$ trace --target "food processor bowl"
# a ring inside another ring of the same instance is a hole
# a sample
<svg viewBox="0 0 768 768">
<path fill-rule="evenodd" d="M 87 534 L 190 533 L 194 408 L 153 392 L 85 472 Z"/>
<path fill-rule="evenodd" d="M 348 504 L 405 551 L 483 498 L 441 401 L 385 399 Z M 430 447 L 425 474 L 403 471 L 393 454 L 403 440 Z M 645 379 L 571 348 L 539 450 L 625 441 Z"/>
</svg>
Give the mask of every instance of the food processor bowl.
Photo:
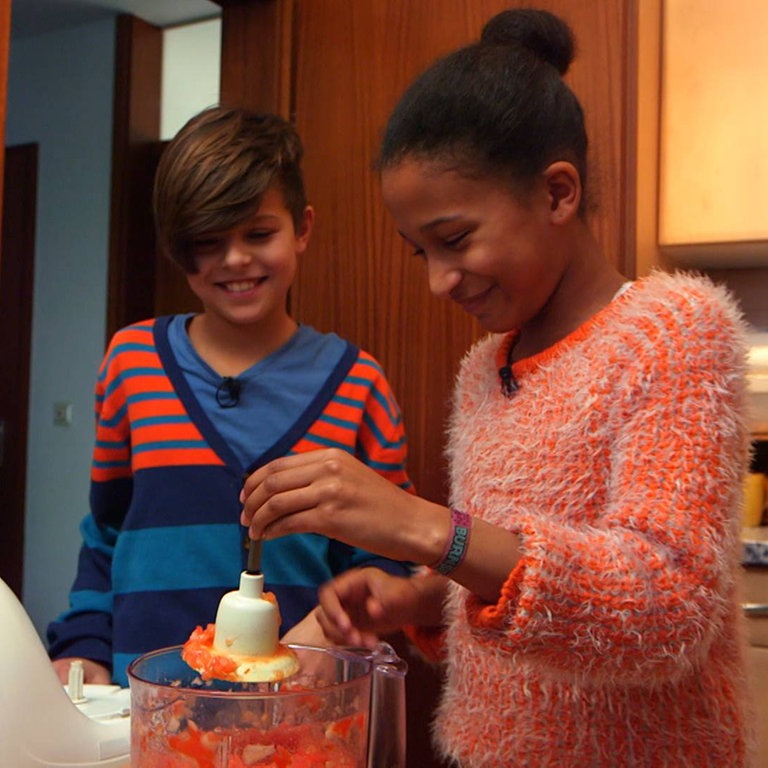
<svg viewBox="0 0 768 768">
<path fill-rule="evenodd" d="M 361 649 L 329 649 L 291 644 L 299 660 L 299 672 L 285 680 L 268 683 L 238 683 L 215 680 L 205 681 L 181 659 L 181 645 L 148 653 L 133 662 L 128 669 L 131 692 L 131 765 L 135 768 L 226 768 L 279 766 L 286 768 L 405 768 L 405 707 L 404 689 L 407 666 L 385 642 L 372 651 Z"/>
</svg>

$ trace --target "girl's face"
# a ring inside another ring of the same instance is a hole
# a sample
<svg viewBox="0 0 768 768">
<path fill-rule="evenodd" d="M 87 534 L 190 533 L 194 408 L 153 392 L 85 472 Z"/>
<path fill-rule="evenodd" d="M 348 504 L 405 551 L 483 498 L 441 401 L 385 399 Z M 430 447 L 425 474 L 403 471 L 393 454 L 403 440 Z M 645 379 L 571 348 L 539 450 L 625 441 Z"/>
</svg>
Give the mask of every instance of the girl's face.
<svg viewBox="0 0 768 768">
<path fill-rule="evenodd" d="M 257 211 L 247 220 L 228 231 L 211 233 L 195 238 L 192 244 L 192 252 L 198 271 L 187 275 L 190 287 L 203 303 L 206 313 L 235 325 L 270 325 L 272 321 L 280 322 L 287 315 L 286 298 L 296 272 L 297 256 L 305 250 L 308 242 L 313 216 L 311 208 L 306 209 L 301 231 L 297 232 L 291 215 L 285 205 L 281 191 L 274 187 L 266 191 Z"/>
<path fill-rule="evenodd" d="M 544 180 L 523 197 L 497 179 L 468 177 L 437 163 L 407 159 L 382 173 L 383 198 L 403 237 L 426 263 L 430 288 L 434 295 L 454 300 L 477 319 L 484 328 L 493 332 L 505 332 L 519 327 L 535 318 L 555 291 L 566 266 L 563 249 L 556 244 L 552 202 Z"/>
</svg>

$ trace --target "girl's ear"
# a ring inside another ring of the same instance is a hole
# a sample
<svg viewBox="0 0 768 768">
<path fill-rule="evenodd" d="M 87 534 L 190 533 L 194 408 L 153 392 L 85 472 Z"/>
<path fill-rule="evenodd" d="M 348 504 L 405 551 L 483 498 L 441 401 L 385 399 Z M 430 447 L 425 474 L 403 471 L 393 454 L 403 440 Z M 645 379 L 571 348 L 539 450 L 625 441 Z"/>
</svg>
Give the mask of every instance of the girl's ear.
<svg viewBox="0 0 768 768">
<path fill-rule="evenodd" d="M 560 224 L 566 223 L 578 215 L 581 202 L 582 190 L 580 176 L 574 165 L 566 161 L 556 161 L 547 167 L 544 172 L 544 177 L 550 205 L 551 218 L 553 223 Z"/>
<path fill-rule="evenodd" d="M 301 253 L 306 249 L 313 227 L 315 217 L 315 213 L 313 207 L 308 205 L 305 208 L 302 215 L 302 219 L 299 226 L 296 230 L 295 236 L 296 244 L 296 252 Z"/>
</svg>

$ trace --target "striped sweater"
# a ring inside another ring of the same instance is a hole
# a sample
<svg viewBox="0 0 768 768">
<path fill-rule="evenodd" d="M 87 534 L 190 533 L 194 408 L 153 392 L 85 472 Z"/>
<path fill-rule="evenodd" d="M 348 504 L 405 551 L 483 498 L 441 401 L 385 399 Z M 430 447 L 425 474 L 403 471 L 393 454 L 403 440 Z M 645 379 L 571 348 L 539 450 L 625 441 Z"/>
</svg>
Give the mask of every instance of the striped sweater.
<svg viewBox="0 0 768 768">
<path fill-rule="evenodd" d="M 96 389 L 96 437 L 91 476 L 91 512 L 82 523 L 83 542 L 68 611 L 48 627 L 50 657 L 83 656 L 112 667 L 114 681 L 125 686 L 127 663 L 146 651 L 183 642 L 195 626 L 213 621 L 222 594 L 236 588 L 247 558 L 247 531 L 239 524 L 239 495 L 243 474 L 279 456 L 332 445 L 350 451 L 403 488 L 412 489 L 405 470 L 406 446 L 400 411 L 381 368 L 370 355 L 345 342 L 345 350 L 314 399 L 283 434 L 248 467 L 243 467 L 193 396 L 169 347 L 167 332 L 169 317 L 125 327 L 114 336 L 99 372 Z M 406 564 L 395 563 L 315 534 L 299 534 L 264 543 L 262 557 L 265 588 L 274 592 L 280 604 L 284 633 L 317 603 L 317 586 L 350 567 L 373 564 L 395 573 L 406 573 Z"/>
<path fill-rule="evenodd" d="M 523 557 L 506 582 L 496 605 L 485 604 L 453 582 L 446 603 L 447 681 L 433 728 L 442 752 L 466 768 L 637 768 L 741 768 L 749 763 L 750 724 L 742 622 L 737 590 L 742 479 L 748 464 L 749 440 L 746 423 L 745 338 L 740 312 L 727 293 L 701 276 L 657 273 L 639 281 L 580 328 L 554 346 L 512 366 L 521 388 L 511 400 L 500 392 L 498 370 L 506 340 L 494 335 L 478 342 L 464 359 L 458 378 L 448 443 L 452 505 L 521 535 Z"/>
</svg>

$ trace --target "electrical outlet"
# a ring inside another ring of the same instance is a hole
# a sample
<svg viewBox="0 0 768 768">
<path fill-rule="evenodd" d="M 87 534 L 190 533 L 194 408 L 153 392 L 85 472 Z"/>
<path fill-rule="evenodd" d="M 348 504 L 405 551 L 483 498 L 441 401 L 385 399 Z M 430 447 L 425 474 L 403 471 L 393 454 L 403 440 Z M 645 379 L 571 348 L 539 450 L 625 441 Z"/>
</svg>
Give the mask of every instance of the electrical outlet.
<svg viewBox="0 0 768 768">
<path fill-rule="evenodd" d="M 55 426 L 70 426 L 72 422 L 72 403 L 66 401 L 54 402 L 54 411 L 53 422 Z"/>
</svg>

